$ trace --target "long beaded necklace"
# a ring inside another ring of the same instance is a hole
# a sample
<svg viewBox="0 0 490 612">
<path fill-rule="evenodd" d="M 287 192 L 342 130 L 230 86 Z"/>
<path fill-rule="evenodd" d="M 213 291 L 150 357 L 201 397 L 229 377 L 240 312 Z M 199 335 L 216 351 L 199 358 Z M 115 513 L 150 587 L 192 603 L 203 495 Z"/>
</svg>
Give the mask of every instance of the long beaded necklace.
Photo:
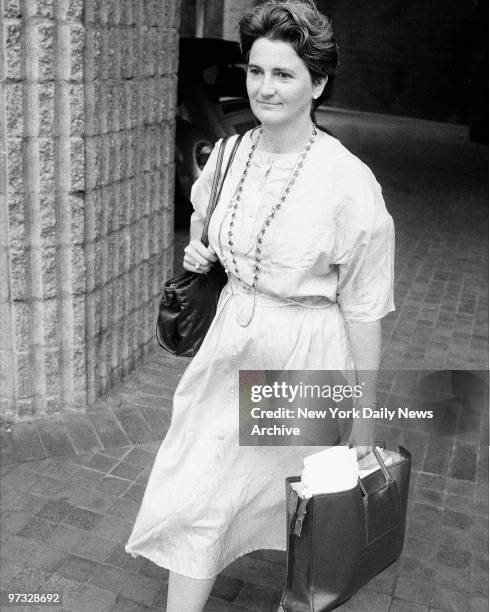
<svg viewBox="0 0 490 612">
<path fill-rule="evenodd" d="M 291 189 L 297 178 L 309 151 L 315 140 L 318 132 L 316 127 L 313 123 L 312 130 L 312 134 L 303 152 L 300 154 L 292 172 L 281 193 L 278 202 L 273 205 L 267 217 L 261 227 L 256 239 L 255 262 L 252 268 L 253 278 L 251 285 L 246 284 L 241 278 L 236 257 L 236 252 L 234 248 L 233 232 L 237 211 L 242 195 L 245 180 L 250 167 L 252 158 L 260 140 L 263 131 L 260 127 L 258 139 L 253 143 L 244 169 L 230 204 L 232 210 L 229 223 L 228 232 L 228 244 L 234 270 L 235 274 L 243 289 L 248 292 L 253 292 L 254 297 L 261 268 L 262 254 L 262 246 L 264 235 L 277 213 L 283 206 Z M 228 273 L 228 265 L 224 268 Z M 223 252 L 224 257 L 226 263 L 226 254 Z"/>
</svg>

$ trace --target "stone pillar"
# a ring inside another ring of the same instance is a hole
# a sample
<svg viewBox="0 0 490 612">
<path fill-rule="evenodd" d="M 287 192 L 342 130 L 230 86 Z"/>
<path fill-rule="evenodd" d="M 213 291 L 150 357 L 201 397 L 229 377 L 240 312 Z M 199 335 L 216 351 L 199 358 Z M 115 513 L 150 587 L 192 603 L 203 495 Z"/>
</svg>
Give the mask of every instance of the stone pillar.
<svg viewBox="0 0 490 612">
<path fill-rule="evenodd" d="M 1 0 L 0 76 L 3 84 L 0 100 L 1 139 L 0 182 L 0 400 L 3 417 L 19 419 L 87 406 L 133 368 L 154 346 L 154 321 L 158 296 L 164 281 L 173 269 L 173 153 L 179 4 L 178 0 Z"/>
</svg>

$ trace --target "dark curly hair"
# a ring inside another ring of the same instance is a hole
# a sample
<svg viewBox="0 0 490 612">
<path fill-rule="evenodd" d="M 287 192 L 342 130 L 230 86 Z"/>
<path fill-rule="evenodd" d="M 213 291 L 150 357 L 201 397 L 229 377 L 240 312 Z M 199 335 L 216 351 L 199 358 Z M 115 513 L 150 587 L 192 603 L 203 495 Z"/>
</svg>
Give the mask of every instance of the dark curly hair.
<svg viewBox="0 0 490 612">
<path fill-rule="evenodd" d="M 334 37 L 331 20 L 319 12 L 313 0 L 266 0 L 244 15 L 239 22 L 240 41 L 243 55 L 248 60 L 252 45 L 259 38 L 264 38 L 289 42 L 303 61 L 308 69 L 313 83 L 317 82 L 322 78 L 333 74 L 338 64 L 338 49 Z"/>
</svg>

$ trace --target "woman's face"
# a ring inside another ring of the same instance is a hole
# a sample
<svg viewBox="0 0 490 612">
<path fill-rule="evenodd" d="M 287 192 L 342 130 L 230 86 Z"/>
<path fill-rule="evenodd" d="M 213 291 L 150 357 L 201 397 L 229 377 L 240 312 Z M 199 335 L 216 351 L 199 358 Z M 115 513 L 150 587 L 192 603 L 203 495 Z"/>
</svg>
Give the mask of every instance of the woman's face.
<svg viewBox="0 0 490 612">
<path fill-rule="evenodd" d="M 312 99 L 314 95 L 322 93 L 326 80 L 314 85 L 306 65 L 289 43 L 281 40 L 270 40 L 266 38 L 259 38 L 253 44 L 250 52 L 247 76 L 247 89 L 252 111 L 262 124 L 274 126 L 287 125 L 299 119 L 303 119 L 310 115 Z"/>
</svg>

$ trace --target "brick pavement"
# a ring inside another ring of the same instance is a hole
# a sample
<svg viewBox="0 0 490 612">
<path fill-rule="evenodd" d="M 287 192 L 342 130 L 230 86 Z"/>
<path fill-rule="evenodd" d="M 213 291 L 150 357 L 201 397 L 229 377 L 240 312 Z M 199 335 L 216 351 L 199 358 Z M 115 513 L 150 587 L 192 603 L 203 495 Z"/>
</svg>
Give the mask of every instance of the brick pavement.
<svg viewBox="0 0 490 612">
<path fill-rule="evenodd" d="M 152 462 L 167 426 L 172 390 L 184 368 L 186 360 L 175 360 L 161 352 L 134 374 L 110 399 L 110 404 L 87 416 L 99 441 L 95 448 L 73 455 L 61 455 L 67 447 L 60 445 L 57 457 L 2 465 L 1 502 L 2 588 L 60 590 L 64 593 L 65 609 L 77 612 L 159 610 L 164 606 L 167 572 L 142 558 L 133 559 L 122 550 L 141 500 Z M 488 610 L 487 586 L 488 488 L 488 397 L 482 372 L 421 372 L 417 371 L 383 371 L 381 384 L 388 406 L 409 405 L 434 409 L 436 416 L 432 422 L 386 422 L 379 427 L 378 435 L 389 440 L 392 447 L 401 442 L 413 452 L 413 468 L 406 543 L 402 557 L 339 609 L 358 612 L 462 610 Z M 273 611 L 284 579 L 285 555 L 277 551 L 257 551 L 236 561 L 220 575 L 206 611 Z M 147 408 L 165 402 L 167 416 L 156 420 L 156 412 Z M 106 424 L 118 422 L 118 434 Z M 172 381 L 161 376 L 171 368 Z"/>
<path fill-rule="evenodd" d="M 401 404 L 435 410 L 434 421 L 394 422 L 380 424 L 378 435 L 387 439 L 392 447 L 401 442 L 413 453 L 413 470 L 405 547 L 402 557 L 338 609 L 356 612 L 488 611 L 488 443 L 487 318 L 488 302 L 484 264 L 486 260 L 486 186 L 481 168 L 486 152 L 469 144 L 459 148 L 457 157 L 450 145 L 435 142 L 430 150 L 399 147 L 389 159 L 381 153 L 388 145 L 372 137 L 359 142 L 359 154 L 376 172 L 397 227 L 396 296 L 398 310 L 383 321 L 384 353 L 380 384 L 380 400 L 390 408 Z M 85 612 L 162 610 L 165 599 L 167 572 L 144 559 L 133 559 L 122 550 L 132 525 L 155 454 L 169 426 L 172 393 L 188 360 L 157 353 L 145 363 L 119 388 L 88 412 L 17 425 L 1 431 L 1 589 L 64 591 L 64 610 Z M 274 611 L 284 576 L 284 552 L 258 551 L 236 561 L 219 576 L 207 612 Z"/>
</svg>

